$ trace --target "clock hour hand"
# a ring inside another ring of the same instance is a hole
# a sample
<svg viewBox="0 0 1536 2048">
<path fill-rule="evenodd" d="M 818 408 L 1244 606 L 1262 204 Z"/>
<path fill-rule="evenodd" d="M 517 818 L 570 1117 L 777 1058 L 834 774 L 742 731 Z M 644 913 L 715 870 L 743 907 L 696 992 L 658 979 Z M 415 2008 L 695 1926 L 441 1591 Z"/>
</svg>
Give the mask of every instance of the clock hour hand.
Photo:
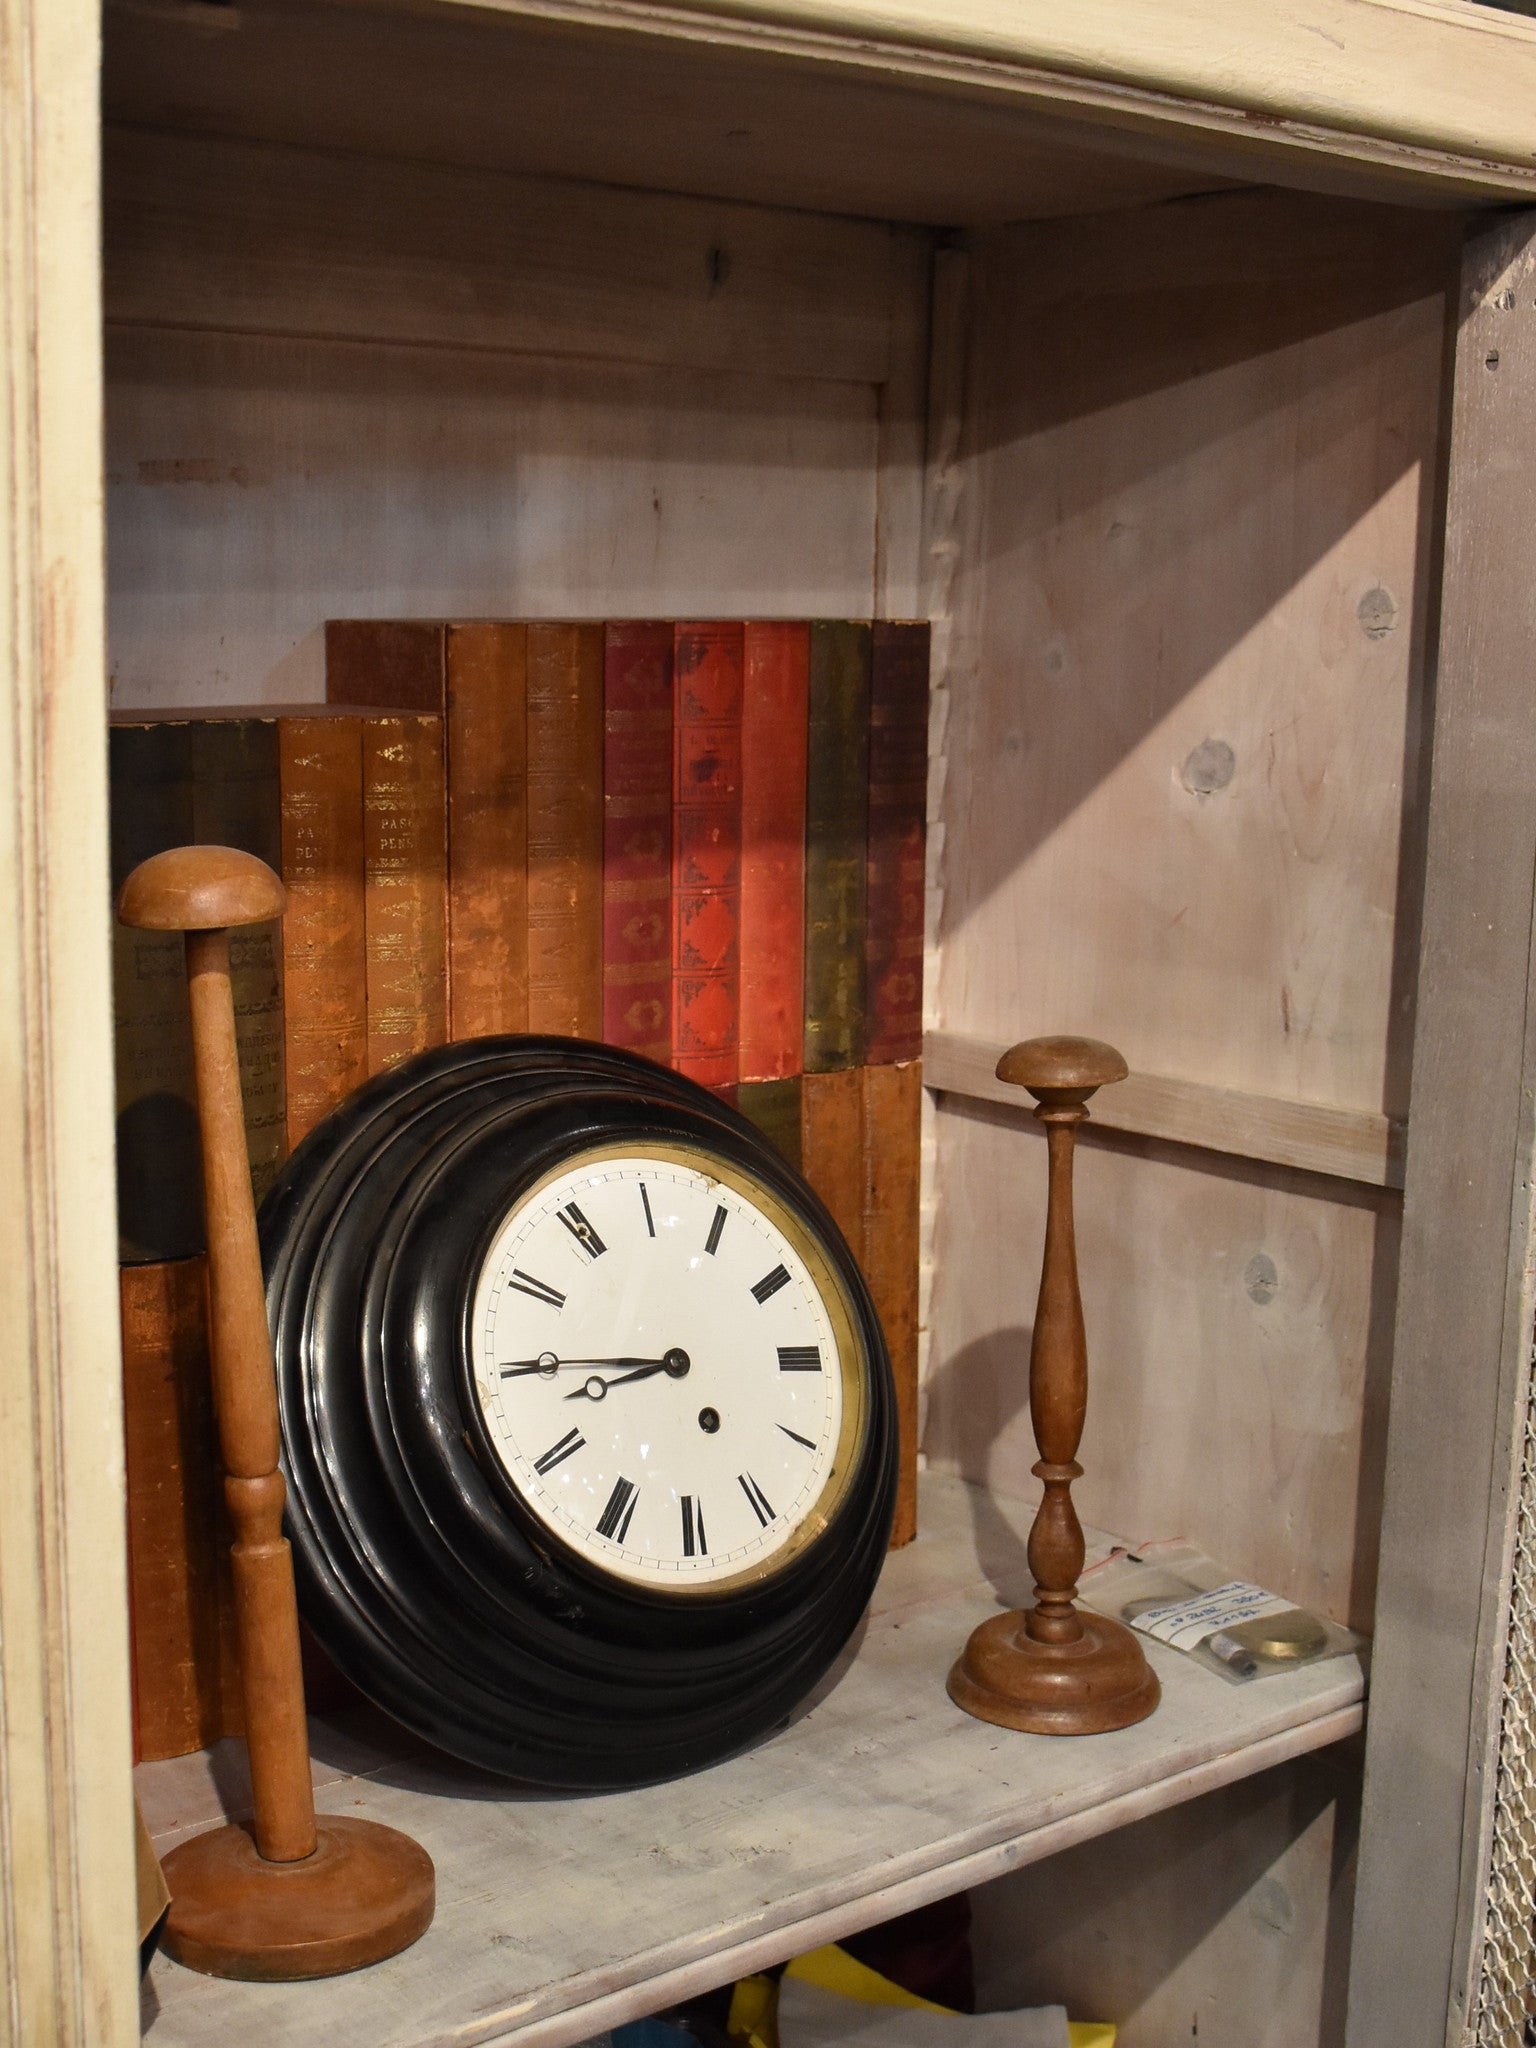
<svg viewBox="0 0 1536 2048">
<path fill-rule="evenodd" d="M 686 1351 L 673 1346 L 660 1360 L 618 1360 L 593 1362 L 625 1365 L 631 1368 L 608 1380 L 595 1374 L 587 1378 L 581 1386 L 566 1396 L 567 1400 L 582 1398 L 601 1400 L 610 1388 L 651 1377 L 662 1371 L 675 1378 L 686 1376 L 692 1364 Z"/>
</svg>

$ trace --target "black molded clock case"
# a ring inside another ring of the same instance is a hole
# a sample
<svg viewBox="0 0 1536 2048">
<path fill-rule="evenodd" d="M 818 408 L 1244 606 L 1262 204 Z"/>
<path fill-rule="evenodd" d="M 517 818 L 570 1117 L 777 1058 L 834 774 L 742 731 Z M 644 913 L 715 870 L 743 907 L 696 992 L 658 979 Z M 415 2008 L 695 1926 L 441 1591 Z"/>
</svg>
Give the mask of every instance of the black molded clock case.
<svg viewBox="0 0 1536 2048">
<path fill-rule="evenodd" d="M 702 1088 L 637 1056 L 579 1040 L 498 1036 L 423 1054 L 362 1087 L 302 1142 L 262 1206 L 260 1231 L 276 1357 L 291 1540 L 302 1612 L 339 1667 L 382 1708 L 443 1749 L 496 1772 L 552 1787 L 593 1790 L 652 1782 L 698 1768 L 749 1744 L 785 1719 L 834 1662 L 866 1608 L 889 1541 L 896 1484 L 895 1402 L 881 1327 L 856 1263 L 826 1209 L 748 1121 Z M 848 1487 L 823 1533 L 761 1585 L 712 1595 L 652 1593 L 615 1580 L 558 1544 L 529 1513 L 491 1450 L 470 1384 L 469 1323 L 476 1279 L 502 1219 L 530 1186 L 576 1152 L 612 1141 L 689 1141 L 755 1173 L 811 1227 L 846 1286 L 868 1374 L 866 1424 Z"/>
</svg>

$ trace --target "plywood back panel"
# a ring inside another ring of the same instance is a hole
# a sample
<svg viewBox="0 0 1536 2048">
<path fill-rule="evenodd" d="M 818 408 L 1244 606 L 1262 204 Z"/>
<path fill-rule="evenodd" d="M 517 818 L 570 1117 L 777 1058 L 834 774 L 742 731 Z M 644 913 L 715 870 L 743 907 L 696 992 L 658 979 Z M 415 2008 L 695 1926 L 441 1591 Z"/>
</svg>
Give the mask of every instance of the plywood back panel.
<svg viewBox="0 0 1536 2048">
<path fill-rule="evenodd" d="M 1375 1118 L 1404 1116 L 1418 900 L 1423 678 L 1438 490 L 1441 374 L 1452 236 L 1396 213 L 1253 193 L 981 238 L 972 256 L 978 302 L 964 470 L 980 538 L 957 573 L 958 645 L 947 741 L 937 1022 L 1003 1044 L 1037 1032 L 1080 1031 L 1114 1041 L 1139 1073 Z M 1138 1538 L 1186 1535 L 1231 1568 L 1338 1617 L 1368 1626 L 1373 1604 L 1400 1203 L 1397 1194 L 1198 1149 L 1199 1085 L 1183 1147 L 1132 1136 L 1089 1138 L 1081 1154 L 1078 1219 L 1092 1386 L 1079 1503 L 1099 1523 Z M 1008 1489 L 1028 1483 L 1027 1357 L 1043 1233 L 1044 1149 L 1028 1119 L 946 1095 L 938 1107 L 926 1445 L 931 1458 Z"/>
<path fill-rule="evenodd" d="M 1400 1115 L 1403 1081 L 1391 1054 L 1402 813 L 1413 783 L 1449 240 L 1437 224 L 1387 211 L 1243 194 L 1081 225 L 1013 231 L 982 241 L 972 454 L 984 538 L 969 572 L 977 621 L 974 686 L 956 697 L 948 743 L 951 788 L 963 793 L 947 839 L 939 1022 L 1006 1041 L 1043 1030 L 1086 1030 L 1115 1041 L 1143 1072 Z"/>
<path fill-rule="evenodd" d="M 1397 1198 L 1275 1168 L 1258 1169 L 1126 1137 L 1082 1142 L 1077 1169 L 1077 1235 L 1090 1364 L 1089 1411 L 1075 1496 L 1082 1517 L 1136 1541 L 1187 1536 L 1232 1570 L 1345 1621 L 1368 1628 L 1373 1604 L 1396 1249 Z M 1036 1454 L 1028 1410 L 1028 1362 L 1044 1226 L 1046 1150 L 1038 1132 L 988 1105 L 944 1102 L 938 1120 L 934 1317 L 926 1444 L 930 1459 L 1011 1494 L 1030 1490 Z"/>
<path fill-rule="evenodd" d="M 109 646 L 115 705 L 155 708 L 220 701 L 291 701 L 321 694 L 320 624 L 334 615 L 832 615 L 913 608 L 926 269 L 924 237 L 867 223 L 478 173 L 439 172 L 220 141 L 120 133 L 108 153 L 108 322 Z"/>
<path fill-rule="evenodd" d="M 869 613 L 873 593 L 878 425 L 871 387 L 702 372 L 134 329 L 108 336 L 109 641 L 114 704 L 141 706 L 304 699 L 322 694 L 321 624 L 327 616 L 664 616 Z"/>
</svg>

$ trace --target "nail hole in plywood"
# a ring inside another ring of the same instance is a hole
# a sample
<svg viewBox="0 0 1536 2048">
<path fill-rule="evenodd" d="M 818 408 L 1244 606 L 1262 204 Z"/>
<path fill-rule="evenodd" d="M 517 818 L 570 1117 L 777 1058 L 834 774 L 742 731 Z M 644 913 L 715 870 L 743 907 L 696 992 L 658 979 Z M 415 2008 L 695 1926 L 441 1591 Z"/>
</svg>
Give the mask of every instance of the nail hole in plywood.
<svg viewBox="0 0 1536 2048">
<path fill-rule="evenodd" d="M 1235 753 L 1226 741 L 1208 738 L 1193 749 L 1183 764 L 1181 779 L 1185 788 L 1198 797 L 1207 797 L 1225 788 L 1231 782 L 1235 769 Z"/>
<path fill-rule="evenodd" d="M 1269 1255 L 1259 1252 L 1249 1260 L 1244 1273 L 1244 1287 L 1251 1301 L 1261 1307 L 1269 1306 L 1279 1289 L 1279 1278 L 1276 1264 Z"/>
<path fill-rule="evenodd" d="M 1381 640 L 1395 628 L 1398 616 L 1398 606 L 1396 600 L 1386 588 L 1378 584 L 1367 590 L 1360 599 L 1356 609 L 1357 620 L 1368 639 Z"/>
</svg>

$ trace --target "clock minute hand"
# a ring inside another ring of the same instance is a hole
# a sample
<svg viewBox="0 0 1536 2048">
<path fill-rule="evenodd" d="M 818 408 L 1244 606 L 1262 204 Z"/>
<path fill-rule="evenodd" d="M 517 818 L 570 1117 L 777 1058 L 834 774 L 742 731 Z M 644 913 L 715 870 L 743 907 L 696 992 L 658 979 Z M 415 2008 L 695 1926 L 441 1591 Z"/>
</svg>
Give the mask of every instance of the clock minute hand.
<svg viewBox="0 0 1536 2048">
<path fill-rule="evenodd" d="M 628 1357 L 561 1359 L 547 1353 L 534 1360 L 515 1361 L 496 1369 L 502 1379 L 536 1373 L 551 1378 L 558 1370 L 570 1368 L 590 1368 L 594 1366 L 627 1368 L 644 1367 L 662 1370 L 666 1360 L 650 1360 Z"/>
</svg>

